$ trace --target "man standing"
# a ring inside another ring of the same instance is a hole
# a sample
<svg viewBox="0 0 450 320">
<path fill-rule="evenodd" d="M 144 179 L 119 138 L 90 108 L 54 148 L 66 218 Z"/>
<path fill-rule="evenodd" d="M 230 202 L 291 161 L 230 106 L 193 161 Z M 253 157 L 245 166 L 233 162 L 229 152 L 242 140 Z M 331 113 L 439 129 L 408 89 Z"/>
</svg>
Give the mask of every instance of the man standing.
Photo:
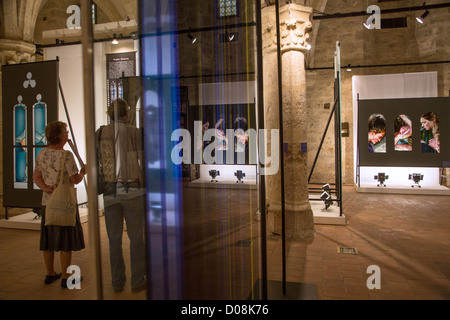
<svg viewBox="0 0 450 320">
<path fill-rule="evenodd" d="M 115 292 L 122 291 L 126 282 L 125 265 L 122 248 L 122 239 L 125 219 L 127 231 L 130 242 L 131 286 L 133 292 L 138 292 L 145 289 L 146 285 L 145 275 L 146 269 L 144 235 L 145 193 L 143 173 L 143 149 L 141 131 L 128 123 L 130 108 L 125 100 L 119 98 L 113 101 L 107 111 L 112 123 L 97 130 L 96 137 L 99 142 L 99 162 L 103 169 L 104 179 L 106 183 L 103 195 L 105 212 L 105 221 L 109 242 L 112 285 Z"/>
</svg>

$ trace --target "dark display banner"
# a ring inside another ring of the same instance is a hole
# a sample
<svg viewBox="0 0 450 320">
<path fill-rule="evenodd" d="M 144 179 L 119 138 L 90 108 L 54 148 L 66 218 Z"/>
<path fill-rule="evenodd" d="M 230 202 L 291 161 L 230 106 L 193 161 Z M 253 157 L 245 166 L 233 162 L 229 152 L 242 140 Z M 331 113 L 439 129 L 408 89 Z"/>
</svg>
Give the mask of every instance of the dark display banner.
<svg viewBox="0 0 450 320">
<path fill-rule="evenodd" d="M 122 53 L 107 54 L 107 105 L 109 106 L 111 102 L 119 98 L 126 99 L 126 95 L 124 92 L 124 77 L 132 77 L 136 75 L 136 52 L 126 52 Z"/>
<path fill-rule="evenodd" d="M 32 177 L 33 173 L 35 160 L 40 150 L 47 145 L 44 130 L 47 123 L 58 120 L 58 105 L 59 101 L 58 88 L 58 67 L 59 61 L 49 61 L 2 66 L 2 114 L 3 126 L 2 130 L 3 150 L 3 169 L 4 207 L 37 208 L 41 206 L 42 191 L 34 188 Z"/>
<path fill-rule="evenodd" d="M 403 99 L 359 100 L 358 105 L 358 151 L 359 165 L 364 166 L 420 167 L 442 167 L 444 161 L 450 160 L 450 98 L 407 98 Z"/>
</svg>

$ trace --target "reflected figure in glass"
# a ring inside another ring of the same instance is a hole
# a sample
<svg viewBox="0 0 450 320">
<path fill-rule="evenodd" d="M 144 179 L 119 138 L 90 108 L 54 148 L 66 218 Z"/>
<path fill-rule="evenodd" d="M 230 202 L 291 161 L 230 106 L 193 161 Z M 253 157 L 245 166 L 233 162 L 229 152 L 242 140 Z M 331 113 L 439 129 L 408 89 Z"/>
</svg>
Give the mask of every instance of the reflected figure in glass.
<svg viewBox="0 0 450 320">
<path fill-rule="evenodd" d="M 112 123 L 103 127 L 100 137 L 99 148 L 99 161 L 103 168 L 104 177 L 106 184 L 103 195 L 105 214 L 105 221 L 109 244 L 112 284 L 114 291 L 119 292 L 123 290 L 126 283 L 126 273 L 122 242 L 125 219 L 127 235 L 130 241 L 131 288 L 134 293 L 146 289 L 146 271 L 144 233 L 145 205 L 145 194 L 143 172 L 143 149 L 141 131 L 128 123 L 130 112 L 130 108 L 125 100 L 118 98 L 111 103 L 108 109 L 108 114 Z M 98 142 L 99 129 L 96 133 L 96 139 Z"/>
</svg>

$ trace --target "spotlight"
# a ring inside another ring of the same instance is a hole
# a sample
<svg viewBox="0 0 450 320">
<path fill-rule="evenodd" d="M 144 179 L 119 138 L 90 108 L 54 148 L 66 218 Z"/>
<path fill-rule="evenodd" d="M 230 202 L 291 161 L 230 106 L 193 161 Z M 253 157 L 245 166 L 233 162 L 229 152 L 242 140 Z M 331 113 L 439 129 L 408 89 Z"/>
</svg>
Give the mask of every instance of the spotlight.
<svg viewBox="0 0 450 320">
<path fill-rule="evenodd" d="M 111 43 L 115 45 L 119 43 L 118 38 L 117 40 L 116 34 L 113 34 L 113 39 Z"/>
<path fill-rule="evenodd" d="M 419 173 L 412 173 L 414 174 L 409 174 L 409 180 L 413 180 L 415 184 L 410 187 L 414 188 L 416 184 L 420 189 L 422 187 L 419 185 L 420 181 L 422 181 L 424 176 Z"/>
<path fill-rule="evenodd" d="M 242 182 L 240 183 L 243 183 L 242 179 L 243 179 L 244 176 L 245 178 L 245 173 L 242 172 L 242 170 L 238 170 L 233 174 L 237 177 L 238 181 L 237 179 L 236 183 Z"/>
<path fill-rule="evenodd" d="M 325 206 L 325 208 L 321 210 L 323 211 L 328 210 L 328 208 L 334 203 L 332 202 L 330 194 L 326 191 L 324 191 L 321 196 L 320 199 L 324 202 Z"/>
<path fill-rule="evenodd" d="M 139 38 L 139 33 L 137 32 L 131 32 L 130 35 L 131 36 L 133 40 L 135 40 Z"/>
<path fill-rule="evenodd" d="M 424 23 L 424 19 L 431 13 L 427 10 L 419 17 L 416 17 L 416 19 L 419 23 L 423 24 Z"/>
<path fill-rule="evenodd" d="M 331 192 L 331 188 L 329 184 L 328 183 L 326 184 L 321 187 L 323 191 L 328 192 L 326 193 L 331 193 L 330 190 Z"/>
<path fill-rule="evenodd" d="M 36 47 L 35 54 L 38 55 L 43 56 L 43 49 L 38 47 Z"/>
<path fill-rule="evenodd" d="M 161 202 L 157 201 L 151 201 L 150 204 L 150 208 L 152 215 L 153 219 L 152 220 L 156 222 L 159 221 L 161 221 L 161 217 L 162 207 Z"/>
<path fill-rule="evenodd" d="M 380 183 L 377 185 L 378 187 L 382 186 L 386 187 L 385 183 L 384 185 L 385 180 L 389 179 L 389 176 L 384 173 L 377 173 L 379 174 L 374 176 L 374 180 L 376 180 Z"/>
<path fill-rule="evenodd" d="M 218 180 L 214 178 L 217 178 L 215 177 L 220 176 L 220 171 L 218 170 L 210 170 L 209 172 L 209 176 L 210 175 L 212 179 L 211 182 L 218 182 Z"/>
<path fill-rule="evenodd" d="M 228 30 L 227 30 L 225 35 L 226 39 L 225 40 L 229 42 L 233 42 L 239 40 L 237 39 L 238 37 L 238 33 L 236 32 L 228 32 Z"/>
<path fill-rule="evenodd" d="M 197 37 L 192 36 L 190 32 L 189 32 L 187 36 L 191 41 L 192 45 L 193 44 L 197 41 Z"/>
</svg>

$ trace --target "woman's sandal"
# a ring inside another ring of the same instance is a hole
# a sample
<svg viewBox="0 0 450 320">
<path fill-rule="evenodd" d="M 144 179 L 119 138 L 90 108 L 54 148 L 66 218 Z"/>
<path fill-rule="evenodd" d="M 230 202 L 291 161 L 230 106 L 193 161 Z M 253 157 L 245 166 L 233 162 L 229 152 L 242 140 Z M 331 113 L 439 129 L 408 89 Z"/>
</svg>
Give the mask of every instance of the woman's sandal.
<svg viewBox="0 0 450 320">
<path fill-rule="evenodd" d="M 61 277 L 62 275 L 62 273 L 61 272 L 57 272 L 57 273 L 54 274 L 56 275 L 46 275 L 44 282 L 46 284 L 50 284 Z"/>
</svg>

